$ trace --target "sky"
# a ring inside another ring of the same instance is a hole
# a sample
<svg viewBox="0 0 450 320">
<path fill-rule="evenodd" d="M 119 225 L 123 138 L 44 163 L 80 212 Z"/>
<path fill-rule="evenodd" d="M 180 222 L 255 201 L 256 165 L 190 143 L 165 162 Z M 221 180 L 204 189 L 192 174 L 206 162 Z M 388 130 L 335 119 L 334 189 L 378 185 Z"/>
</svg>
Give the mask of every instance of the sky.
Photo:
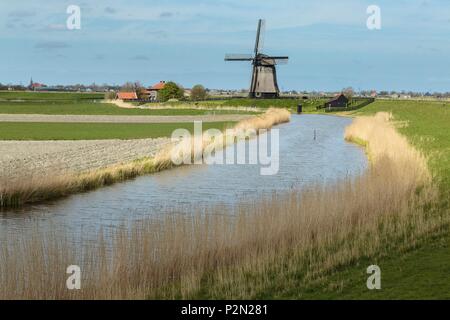
<svg viewBox="0 0 450 320">
<path fill-rule="evenodd" d="M 28 0 L 12 1 L 0 0 L 0 83 L 21 83 L 27 86 L 32 76 L 34 81 L 47 84 L 122 84 L 128 81 L 139 81 L 145 85 L 151 85 L 162 80 L 178 82 L 186 88 L 200 83 L 209 88 L 234 89 L 249 88 L 252 66 L 247 62 L 224 62 L 225 53 L 253 53 L 258 18 L 266 19 L 266 31 L 263 52 L 272 55 L 289 55 L 289 64 L 277 66 L 278 84 L 282 90 L 335 91 L 351 86 L 357 90 L 372 90 L 450 91 L 450 0 L 320 0 L 85 0 Z M 381 9 L 381 30 L 369 30 L 366 23 L 369 16 L 367 7 L 375 4 Z M 67 8 L 71 5 L 79 6 L 81 14 L 81 29 L 67 29 Z"/>
</svg>

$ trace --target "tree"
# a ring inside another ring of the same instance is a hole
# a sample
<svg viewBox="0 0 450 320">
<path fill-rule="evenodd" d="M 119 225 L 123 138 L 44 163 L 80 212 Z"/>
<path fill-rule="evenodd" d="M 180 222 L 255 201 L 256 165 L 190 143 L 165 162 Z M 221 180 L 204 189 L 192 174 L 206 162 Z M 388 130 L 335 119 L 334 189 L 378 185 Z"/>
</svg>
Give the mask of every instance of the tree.
<svg viewBox="0 0 450 320">
<path fill-rule="evenodd" d="M 136 90 L 135 83 L 130 82 L 126 82 L 120 89 L 121 92 L 129 92 L 134 91 Z"/>
<path fill-rule="evenodd" d="M 197 101 L 204 100 L 206 99 L 207 95 L 206 89 L 201 85 L 199 84 L 193 87 L 191 91 L 191 100 Z"/>
<path fill-rule="evenodd" d="M 114 91 L 109 91 L 105 93 L 104 98 L 107 100 L 112 100 L 116 98 L 116 92 Z"/>
<path fill-rule="evenodd" d="M 162 102 L 169 101 L 167 100 L 174 99 L 182 99 L 184 96 L 184 91 L 180 86 L 173 82 L 167 82 L 164 87 L 158 93 L 158 99 Z"/>
<path fill-rule="evenodd" d="M 347 87 L 349 88 L 344 88 L 342 91 L 342 92 L 349 100 L 353 100 L 352 99 L 355 93 L 353 88 L 351 87 Z"/>
<path fill-rule="evenodd" d="M 134 83 L 134 91 L 135 91 L 137 96 L 139 100 L 145 100 L 147 97 L 147 93 L 145 87 L 138 81 Z"/>
</svg>

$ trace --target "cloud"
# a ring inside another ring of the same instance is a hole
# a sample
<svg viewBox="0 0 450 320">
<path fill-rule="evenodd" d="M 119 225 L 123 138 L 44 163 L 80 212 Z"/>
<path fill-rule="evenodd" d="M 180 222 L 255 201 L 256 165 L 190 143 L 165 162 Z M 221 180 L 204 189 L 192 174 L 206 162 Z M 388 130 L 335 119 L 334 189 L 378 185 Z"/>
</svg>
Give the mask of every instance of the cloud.
<svg viewBox="0 0 450 320">
<path fill-rule="evenodd" d="M 131 60 L 147 61 L 150 59 L 146 56 L 144 55 L 137 55 L 131 58 Z"/>
<path fill-rule="evenodd" d="M 36 42 L 35 48 L 38 49 L 50 50 L 63 49 L 70 47 L 67 43 L 59 41 L 42 41 L 37 43 Z"/>
<path fill-rule="evenodd" d="M 109 14 L 113 14 L 117 12 L 118 11 L 114 8 L 110 7 L 106 7 L 104 10 L 105 12 Z"/>
</svg>

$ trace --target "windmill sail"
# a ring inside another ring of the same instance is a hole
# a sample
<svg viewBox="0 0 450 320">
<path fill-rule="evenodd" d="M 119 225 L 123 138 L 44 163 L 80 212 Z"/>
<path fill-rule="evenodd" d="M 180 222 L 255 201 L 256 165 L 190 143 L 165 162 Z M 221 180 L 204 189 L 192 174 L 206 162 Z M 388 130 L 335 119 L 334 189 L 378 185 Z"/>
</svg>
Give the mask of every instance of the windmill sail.
<svg viewBox="0 0 450 320">
<path fill-rule="evenodd" d="M 227 54 L 225 57 L 225 61 L 252 61 L 253 59 L 253 55 L 249 54 Z"/>
<path fill-rule="evenodd" d="M 255 51 L 254 49 L 255 55 L 256 55 L 262 52 L 263 48 L 264 48 L 265 30 L 265 20 L 261 19 L 260 19 L 258 23 L 257 34 L 255 44 Z"/>
<path fill-rule="evenodd" d="M 287 57 L 271 57 L 271 59 L 273 59 L 276 65 L 284 65 L 288 63 L 288 59 L 290 58 Z"/>
</svg>

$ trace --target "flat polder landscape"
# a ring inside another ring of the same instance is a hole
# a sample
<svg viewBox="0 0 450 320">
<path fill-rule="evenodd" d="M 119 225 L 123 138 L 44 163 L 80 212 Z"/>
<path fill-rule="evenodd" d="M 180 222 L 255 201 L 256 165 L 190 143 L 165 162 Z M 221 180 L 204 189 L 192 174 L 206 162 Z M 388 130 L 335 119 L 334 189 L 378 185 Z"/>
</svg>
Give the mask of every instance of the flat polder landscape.
<svg viewBox="0 0 450 320">
<path fill-rule="evenodd" d="M 398 308 L 402 315 L 437 312 L 442 300 L 450 300 L 450 101 L 448 57 L 449 4 L 439 0 L 381 1 L 375 4 L 357 0 L 335 1 L 290 0 L 266 1 L 99 0 L 68 3 L 35 0 L 0 3 L 0 193 L 0 301 L 10 300 L 15 315 L 47 305 L 46 316 L 58 311 L 53 307 L 67 302 L 59 317 L 78 312 L 89 315 L 84 307 L 94 302 L 103 312 L 129 317 L 141 307 L 146 317 L 174 319 L 240 319 L 247 316 L 256 319 L 304 317 L 308 310 L 318 318 L 325 312 L 336 318 L 341 309 L 345 316 L 388 313 L 388 308 Z"/>
<path fill-rule="evenodd" d="M 448 128 L 450 121 L 450 103 L 443 101 L 425 101 L 380 99 L 361 107 L 329 112 L 317 108 L 324 100 L 311 101 L 300 116 L 294 114 L 296 104 L 290 99 L 279 99 L 269 110 L 268 100 L 241 100 L 240 106 L 233 100 L 159 105 L 157 109 L 139 107 L 128 109 L 102 102 L 102 95 L 82 94 L 0 92 L 0 99 L 0 188 L 3 210 L 2 223 L 15 232 L 3 229 L 0 269 L 0 293 L 3 298 L 63 298 L 301 299 L 390 299 L 449 298 L 450 286 L 442 281 L 450 255 L 449 247 L 450 143 Z M 193 119 L 203 120 L 203 129 L 214 128 L 223 129 L 241 125 L 278 128 L 282 131 L 280 176 L 272 180 L 261 178 L 250 183 L 257 175 L 251 168 L 230 167 L 172 168 L 160 153 L 174 144 L 169 138 L 175 127 L 193 131 Z M 86 261 L 82 264 L 89 276 L 83 281 L 87 288 L 74 292 L 64 290 L 64 272 L 56 279 L 51 276 L 68 260 Z M 371 291 L 365 287 L 366 267 L 374 264 L 383 267 L 383 290 Z M 344 155 L 332 165 L 319 161 L 338 154 Z M 196 204 L 205 196 L 210 198 L 200 210 Z M 242 186 L 233 193 L 227 192 L 234 182 Z M 28 281 L 24 275 L 31 272 L 40 275 Z M 26 223 L 17 221 L 17 214 L 27 216 Z M 48 259 L 48 268 L 42 270 L 41 259 Z M 301 161 L 305 154 L 316 161 Z M 12 273 L 21 283 L 10 282 Z M 69 116 L 87 117 L 82 122 Z M 40 242 L 60 245 L 41 246 Z M 126 217 L 133 211 L 136 218 Z M 60 227 L 67 224 L 71 230 Z"/>
</svg>

